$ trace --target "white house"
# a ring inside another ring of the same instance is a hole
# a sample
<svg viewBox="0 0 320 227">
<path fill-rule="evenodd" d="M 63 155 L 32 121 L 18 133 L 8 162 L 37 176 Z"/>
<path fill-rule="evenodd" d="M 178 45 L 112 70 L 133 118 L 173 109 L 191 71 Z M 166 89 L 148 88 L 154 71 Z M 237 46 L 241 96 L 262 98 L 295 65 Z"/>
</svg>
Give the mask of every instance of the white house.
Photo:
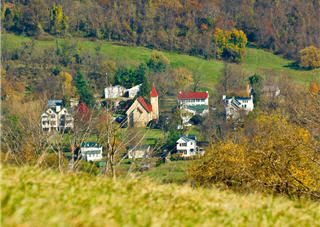
<svg viewBox="0 0 320 227">
<path fill-rule="evenodd" d="M 73 129 L 74 125 L 74 120 L 72 116 L 67 110 L 66 108 L 62 108 L 61 103 L 62 105 L 62 101 L 58 100 L 49 100 L 48 103 L 48 107 L 49 107 L 46 112 L 41 115 L 41 122 L 42 130 L 46 132 L 58 131 L 63 132 L 63 131 Z"/>
<path fill-rule="evenodd" d="M 180 108 L 181 109 L 185 110 L 182 114 L 183 123 L 187 123 L 194 115 L 198 114 L 202 116 L 208 113 L 209 111 L 209 95 L 208 91 L 204 92 L 182 92 L 180 91 L 178 95 L 178 104 Z"/>
<path fill-rule="evenodd" d="M 231 117 L 237 118 L 237 116 L 238 118 L 241 111 L 242 111 L 246 114 L 254 109 L 253 98 L 252 94 L 250 97 L 226 97 L 224 94 L 223 96 L 224 106 L 227 119 Z"/>
<path fill-rule="evenodd" d="M 122 86 L 118 85 L 114 86 L 106 87 L 104 91 L 105 97 L 106 99 L 113 98 L 117 98 L 121 97 L 125 94 L 126 90 L 126 88 Z"/>
<path fill-rule="evenodd" d="M 126 89 L 125 93 L 127 93 L 129 98 L 134 98 L 138 93 L 142 84 L 138 84 L 140 85 L 137 85 L 131 88 L 127 89 Z"/>
<path fill-rule="evenodd" d="M 124 87 L 119 85 L 107 87 L 104 90 L 104 95 L 106 99 L 117 98 L 121 97 L 126 96 L 130 98 L 134 98 L 138 93 L 142 84 L 140 84 L 128 89 L 127 89 Z"/>
<path fill-rule="evenodd" d="M 180 152 L 183 157 L 189 157 L 194 156 L 198 154 L 198 149 L 195 135 L 191 135 L 185 136 L 187 135 L 182 135 L 177 141 L 176 149 L 179 154 Z"/>
<path fill-rule="evenodd" d="M 81 144 L 80 153 L 82 158 L 88 162 L 91 161 L 97 161 L 101 160 L 103 156 L 102 155 L 102 146 L 100 146 L 96 143 L 92 142 L 85 142 Z"/>
<path fill-rule="evenodd" d="M 145 158 L 149 156 L 150 156 L 150 145 L 141 145 L 139 146 L 133 146 L 129 147 L 128 152 L 128 158 L 132 159 L 141 158 Z"/>
</svg>

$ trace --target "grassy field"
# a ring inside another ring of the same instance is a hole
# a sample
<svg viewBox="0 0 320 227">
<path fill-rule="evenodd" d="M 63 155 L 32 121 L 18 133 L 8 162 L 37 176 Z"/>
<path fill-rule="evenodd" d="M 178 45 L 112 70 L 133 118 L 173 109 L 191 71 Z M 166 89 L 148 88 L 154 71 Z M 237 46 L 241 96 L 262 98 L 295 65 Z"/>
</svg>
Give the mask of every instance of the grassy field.
<svg viewBox="0 0 320 227">
<path fill-rule="evenodd" d="M 307 84 L 311 81 L 316 81 L 320 82 L 320 69 L 310 71 L 302 70 L 298 70 L 288 67 L 293 61 L 285 59 L 281 57 L 257 48 L 248 47 L 248 54 L 246 60 L 242 65 L 244 70 L 250 74 L 258 73 L 262 75 L 268 73 L 276 75 L 285 74 L 292 77 L 296 81 L 303 84 Z M 221 71 L 224 66 L 224 62 L 215 60 L 208 61 L 201 58 L 168 52 L 164 52 L 170 61 L 172 67 L 176 67 L 181 66 L 186 67 L 191 70 L 199 72 L 202 76 L 202 86 L 212 91 L 214 86 L 221 74 Z M 152 50 L 141 47 L 121 46 L 99 40 L 102 44 L 101 50 L 108 60 L 113 60 L 119 64 L 130 66 L 137 65 L 142 62 L 146 62 L 151 55 Z M 21 42 L 30 40 L 31 38 L 9 34 L 2 34 L 2 45 L 5 45 L 9 48 L 13 48 L 21 45 Z M 85 40 L 86 39 L 71 39 L 78 42 L 82 46 L 82 50 L 91 51 L 97 46 L 97 42 Z M 37 47 L 41 48 L 55 45 L 55 41 L 36 41 Z"/>
<path fill-rule="evenodd" d="M 153 168 L 143 174 L 143 176 L 149 177 L 150 178 L 160 183 L 174 183 L 181 184 L 187 182 L 188 178 L 187 173 L 187 171 L 191 162 L 192 161 L 183 160 L 179 161 L 173 161 L 168 163 L 164 163 L 159 166 L 155 168 Z"/>
<path fill-rule="evenodd" d="M 222 191 L 215 189 L 191 188 L 188 184 L 181 186 L 174 184 L 166 184 L 162 185 L 146 178 L 134 179 L 121 179 L 114 181 L 105 177 L 94 177 L 83 174 L 62 174 L 52 171 L 39 169 L 32 167 L 15 167 L 1 166 L 1 222 L 2 226 L 95 226 L 320 226 L 320 207 L 319 203 L 307 201 L 292 200 L 285 198 L 256 194 L 240 195 L 230 191 Z"/>
</svg>

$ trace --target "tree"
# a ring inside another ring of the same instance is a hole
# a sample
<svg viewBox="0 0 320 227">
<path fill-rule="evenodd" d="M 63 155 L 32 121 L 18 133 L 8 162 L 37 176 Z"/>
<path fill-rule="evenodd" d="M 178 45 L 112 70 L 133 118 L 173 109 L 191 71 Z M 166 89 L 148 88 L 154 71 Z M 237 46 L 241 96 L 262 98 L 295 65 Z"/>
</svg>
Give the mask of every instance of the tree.
<svg viewBox="0 0 320 227">
<path fill-rule="evenodd" d="M 251 88 L 251 93 L 253 96 L 253 100 L 255 105 L 257 105 L 260 100 L 260 96 L 262 91 L 262 77 L 256 74 L 253 74 L 255 75 L 249 77 L 249 81 Z"/>
<path fill-rule="evenodd" d="M 236 132 L 232 139 L 227 140 L 213 144 L 212 148 L 206 153 L 199 163 L 195 164 L 190 173 L 193 180 L 199 184 L 208 185 L 214 183 L 222 183 L 229 187 L 240 190 L 257 190 L 271 192 L 275 192 L 288 195 L 308 195 L 315 198 L 320 198 L 320 158 L 317 143 L 307 130 L 302 128 L 291 122 L 287 118 L 277 114 L 273 114 L 269 116 L 261 115 L 252 126 L 253 129 L 248 128 L 244 130 L 249 133 L 244 136 L 242 131 Z"/>
<path fill-rule="evenodd" d="M 193 81 L 192 73 L 187 69 L 183 67 L 180 67 L 173 70 L 172 71 L 172 75 L 175 85 L 178 90 L 179 91 L 183 90 L 189 86 Z"/>
<path fill-rule="evenodd" d="M 168 58 L 165 57 L 162 52 L 156 51 L 152 51 L 151 56 L 147 63 L 147 66 L 152 70 L 157 73 L 161 72 L 165 72 L 170 63 L 168 59 Z"/>
<path fill-rule="evenodd" d="M 78 70 L 77 76 L 75 80 L 75 85 L 77 89 L 77 93 L 80 97 L 79 101 L 84 103 L 88 106 L 92 108 L 95 103 L 95 100 L 88 86 L 83 74 L 79 71 Z"/>
<path fill-rule="evenodd" d="M 177 141 L 180 137 L 180 132 L 178 131 L 179 130 L 174 129 L 170 130 L 167 136 L 166 143 L 165 142 L 166 146 L 165 144 L 166 150 L 167 148 L 169 153 L 170 151 L 170 153 L 175 150 L 176 146 L 176 143 Z"/>
<path fill-rule="evenodd" d="M 75 91 L 75 89 L 72 83 L 73 78 L 72 78 L 71 74 L 70 74 L 66 72 L 61 71 L 58 75 L 58 79 L 62 82 L 62 88 L 63 96 L 72 97 L 74 95 Z"/>
<path fill-rule="evenodd" d="M 66 31 L 68 28 L 69 27 L 67 23 L 68 19 L 68 17 L 63 15 L 63 11 L 62 6 L 53 4 L 52 8 L 50 12 L 50 29 L 51 33 L 56 34 L 60 34 Z"/>
<path fill-rule="evenodd" d="M 319 49 L 314 46 L 310 46 L 305 48 L 299 52 L 299 66 L 303 68 L 313 69 L 319 67 L 320 65 L 320 49 Z"/>
<path fill-rule="evenodd" d="M 216 28 L 213 41 L 215 45 L 217 45 L 218 49 L 217 54 L 217 58 L 221 58 L 228 61 L 235 62 L 242 62 L 245 58 L 247 52 L 246 50 L 247 38 L 243 31 L 241 30 L 233 29 L 232 31 L 228 31 L 226 32 L 218 28 Z"/>
<path fill-rule="evenodd" d="M 223 69 L 222 70 L 222 76 L 219 81 L 216 87 L 216 91 L 217 97 L 220 101 L 222 96 L 223 95 L 235 95 L 239 93 L 244 93 L 245 90 L 246 92 L 246 79 L 245 74 L 239 66 L 230 64 L 225 64 Z"/>
<path fill-rule="evenodd" d="M 319 90 L 320 91 L 318 83 L 314 82 L 310 82 L 310 88 L 309 89 L 312 94 L 315 95 L 319 94 Z"/>
</svg>

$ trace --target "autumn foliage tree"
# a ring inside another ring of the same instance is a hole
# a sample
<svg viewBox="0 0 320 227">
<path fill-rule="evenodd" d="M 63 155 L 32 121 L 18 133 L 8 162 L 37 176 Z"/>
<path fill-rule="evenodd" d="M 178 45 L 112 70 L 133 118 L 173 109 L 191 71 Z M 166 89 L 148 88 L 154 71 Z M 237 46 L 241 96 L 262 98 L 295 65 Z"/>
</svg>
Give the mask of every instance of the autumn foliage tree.
<svg viewBox="0 0 320 227">
<path fill-rule="evenodd" d="M 310 134 L 307 130 L 289 122 L 287 118 L 277 114 L 269 116 L 262 115 L 256 121 L 252 129 L 247 128 L 246 131 L 252 131 L 255 133 L 249 133 L 245 136 L 244 132 L 239 132 L 230 139 L 214 144 L 200 161 L 191 168 L 190 175 L 194 182 L 201 185 L 222 184 L 228 187 L 244 191 L 249 190 L 258 190 L 262 191 L 275 192 L 288 195 L 308 195 L 320 199 L 320 163 L 319 144 Z"/>
<path fill-rule="evenodd" d="M 320 67 L 320 49 L 319 49 L 314 46 L 310 46 L 305 48 L 299 52 L 299 63 L 300 67 L 309 69 L 313 69 L 319 67 Z"/>
<path fill-rule="evenodd" d="M 222 29 L 216 28 L 213 41 L 216 44 L 218 48 L 217 53 L 217 57 L 220 58 L 230 61 L 235 62 L 242 62 L 246 56 L 247 52 L 246 50 L 247 38 L 243 31 L 235 29 L 231 31 L 223 31 Z"/>
</svg>

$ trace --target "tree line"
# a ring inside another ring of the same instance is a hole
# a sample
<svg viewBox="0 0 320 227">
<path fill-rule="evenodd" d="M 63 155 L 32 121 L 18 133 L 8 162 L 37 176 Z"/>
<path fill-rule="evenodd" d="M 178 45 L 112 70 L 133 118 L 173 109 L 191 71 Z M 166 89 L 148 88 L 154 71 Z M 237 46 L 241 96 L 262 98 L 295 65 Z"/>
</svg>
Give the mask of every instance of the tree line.
<svg viewBox="0 0 320 227">
<path fill-rule="evenodd" d="M 170 50 L 210 58 L 221 58 L 232 61 L 239 61 L 245 54 L 241 46 L 246 44 L 242 37 L 235 42 L 235 36 L 230 40 L 227 33 L 237 28 L 236 33 L 243 31 L 247 36 L 248 40 L 257 44 L 257 46 L 269 49 L 292 58 L 296 57 L 299 50 L 311 45 L 320 46 L 319 22 L 320 18 L 320 5 L 318 1 L 273 1 L 269 0 L 251 1 L 221 0 L 217 1 L 199 0 L 156 0 L 150 1 L 142 0 L 134 1 L 102 0 L 80 1 L 76 0 L 56 1 L 34 0 L 22 1 L 4 0 L 1 15 L 5 30 L 21 34 L 36 36 L 40 39 L 46 39 L 45 33 L 56 35 L 71 35 L 83 37 L 91 37 L 153 48 Z M 216 36 L 225 34 L 228 45 L 223 45 Z M 237 57 L 241 53 L 241 58 Z"/>
</svg>

